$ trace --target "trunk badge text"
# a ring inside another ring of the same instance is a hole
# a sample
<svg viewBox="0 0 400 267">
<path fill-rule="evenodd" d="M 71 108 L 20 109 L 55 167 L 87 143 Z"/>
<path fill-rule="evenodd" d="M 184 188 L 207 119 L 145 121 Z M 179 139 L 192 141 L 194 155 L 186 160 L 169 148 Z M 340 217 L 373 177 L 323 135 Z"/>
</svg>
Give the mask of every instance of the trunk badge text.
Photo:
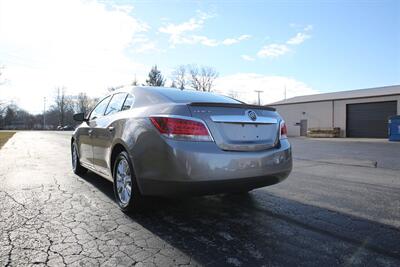
<svg viewBox="0 0 400 267">
<path fill-rule="evenodd" d="M 197 113 L 211 113 L 211 111 L 207 110 L 195 110 L 192 112 Z"/>
</svg>

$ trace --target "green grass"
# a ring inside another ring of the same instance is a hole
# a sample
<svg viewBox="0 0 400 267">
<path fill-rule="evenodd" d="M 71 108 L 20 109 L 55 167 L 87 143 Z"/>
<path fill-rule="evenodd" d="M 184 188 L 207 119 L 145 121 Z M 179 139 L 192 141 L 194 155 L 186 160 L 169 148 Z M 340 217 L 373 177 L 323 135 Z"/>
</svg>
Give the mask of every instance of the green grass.
<svg viewBox="0 0 400 267">
<path fill-rule="evenodd" d="M 14 132 L 0 132 L 0 149 L 8 140 L 9 139 L 16 133 Z"/>
</svg>

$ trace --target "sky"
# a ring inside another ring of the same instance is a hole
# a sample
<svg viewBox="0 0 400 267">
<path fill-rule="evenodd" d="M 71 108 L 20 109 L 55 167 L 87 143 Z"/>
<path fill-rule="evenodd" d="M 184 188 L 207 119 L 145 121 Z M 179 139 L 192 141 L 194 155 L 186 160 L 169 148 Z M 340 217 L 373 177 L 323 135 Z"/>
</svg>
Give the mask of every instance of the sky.
<svg viewBox="0 0 400 267">
<path fill-rule="evenodd" d="M 167 79 L 166 86 L 171 84 L 170 78 L 173 69 L 182 64 L 195 64 L 215 67 L 219 74 L 214 86 L 214 92 L 231 95 L 246 102 L 254 103 L 258 97 L 254 90 L 262 90 L 260 101 L 264 104 L 300 95 L 375 87 L 400 84 L 400 1 L 395 0 L 333 1 L 318 0 L 312 1 L 195 1 L 61 0 L 0 0 L 0 63 L 2 75 L 0 79 L 0 99 L 8 99 L 32 113 L 42 113 L 44 97 L 50 106 L 57 88 L 64 87 L 68 94 L 84 92 L 95 98 L 104 95 L 109 87 L 130 84 L 135 78 L 143 84 L 151 67 L 156 64 Z"/>
</svg>

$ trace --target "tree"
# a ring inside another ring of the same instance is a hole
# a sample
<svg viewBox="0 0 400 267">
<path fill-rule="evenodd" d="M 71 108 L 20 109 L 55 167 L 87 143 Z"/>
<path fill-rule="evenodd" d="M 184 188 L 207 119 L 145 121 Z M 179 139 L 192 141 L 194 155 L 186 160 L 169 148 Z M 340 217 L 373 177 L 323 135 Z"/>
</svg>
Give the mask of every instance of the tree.
<svg viewBox="0 0 400 267">
<path fill-rule="evenodd" d="M 88 97 L 86 93 L 79 93 L 77 97 L 76 98 L 76 105 L 75 103 L 76 109 L 75 107 L 76 112 L 81 113 L 88 114 L 88 113 L 91 109 L 93 105 L 93 100 Z"/>
<path fill-rule="evenodd" d="M 187 68 L 185 65 L 181 65 L 177 67 L 176 68 L 172 74 L 172 79 L 177 88 L 181 89 L 181 90 L 185 89 L 187 82 L 186 78 Z"/>
<path fill-rule="evenodd" d="M 7 108 L 5 114 L 4 120 L 1 123 L 1 127 L 5 127 L 7 129 L 33 129 L 36 121 L 34 116 L 26 111 L 22 109 L 20 109 L 17 105 L 13 104 L 10 104 Z"/>
<path fill-rule="evenodd" d="M 153 66 L 149 73 L 148 77 L 149 77 L 146 81 L 147 85 L 152 86 L 164 86 L 165 80 L 161 73 L 162 72 L 157 69 L 157 65 Z"/>
<path fill-rule="evenodd" d="M 112 86 L 107 88 L 107 89 L 109 92 L 113 92 L 120 89 L 124 87 L 125 86 L 121 85 L 119 86 Z"/>
<path fill-rule="evenodd" d="M 66 115 L 69 115 L 67 121 L 68 123 L 72 123 L 72 119 L 69 117 L 72 117 L 73 111 L 73 103 L 71 97 L 66 95 L 65 93 L 65 89 L 66 88 L 62 87 L 61 88 L 57 88 L 57 94 L 55 98 L 55 110 L 57 111 L 58 115 L 58 121 L 60 126 L 64 126 L 66 122 Z"/>
<path fill-rule="evenodd" d="M 171 86 L 169 87 L 173 88 L 177 88 L 176 83 L 175 85 L 175 81 L 172 81 Z"/>
<path fill-rule="evenodd" d="M 215 80 L 218 76 L 218 74 L 214 68 L 206 66 L 202 66 L 200 69 L 197 65 L 191 65 L 190 67 L 189 65 L 190 81 L 191 85 L 195 90 L 202 91 L 210 92 L 212 91 L 212 87 Z"/>
<path fill-rule="evenodd" d="M 65 101 L 65 89 L 63 88 L 57 88 L 57 95 L 55 99 L 56 111 L 57 109 L 58 114 L 59 124 L 60 126 L 64 126 L 64 120 L 66 104 Z"/>
<path fill-rule="evenodd" d="M 4 123 L 5 125 L 9 125 L 13 123 L 15 121 L 16 117 L 16 112 L 14 108 L 10 106 L 8 107 L 7 107 L 5 112 Z"/>
<path fill-rule="evenodd" d="M 132 84 L 132 86 L 137 86 L 138 84 L 137 78 L 136 77 L 136 73 L 133 81 Z"/>
<path fill-rule="evenodd" d="M 3 114 L 6 110 L 6 109 L 8 106 L 8 104 L 6 100 L 4 100 L 0 99 L 0 119 L 2 118 Z M 6 82 L 1 79 L 1 78 L 3 74 L 2 69 L 4 69 L 4 67 L 2 66 L 0 66 L 0 85 L 4 84 Z"/>
</svg>

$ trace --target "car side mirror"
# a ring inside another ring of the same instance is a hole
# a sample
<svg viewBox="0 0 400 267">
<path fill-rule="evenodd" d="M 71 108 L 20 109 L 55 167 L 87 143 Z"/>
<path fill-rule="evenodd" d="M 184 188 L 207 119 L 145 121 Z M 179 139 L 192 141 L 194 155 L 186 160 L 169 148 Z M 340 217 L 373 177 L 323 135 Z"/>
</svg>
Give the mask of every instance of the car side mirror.
<svg viewBox="0 0 400 267">
<path fill-rule="evenodd" d="M 73 119 L 76 121 L 81 122 L 87 121 L 87 119 L 85 117 L 84 113 L 78 113 L 73 115 Z"/>
</svg>

